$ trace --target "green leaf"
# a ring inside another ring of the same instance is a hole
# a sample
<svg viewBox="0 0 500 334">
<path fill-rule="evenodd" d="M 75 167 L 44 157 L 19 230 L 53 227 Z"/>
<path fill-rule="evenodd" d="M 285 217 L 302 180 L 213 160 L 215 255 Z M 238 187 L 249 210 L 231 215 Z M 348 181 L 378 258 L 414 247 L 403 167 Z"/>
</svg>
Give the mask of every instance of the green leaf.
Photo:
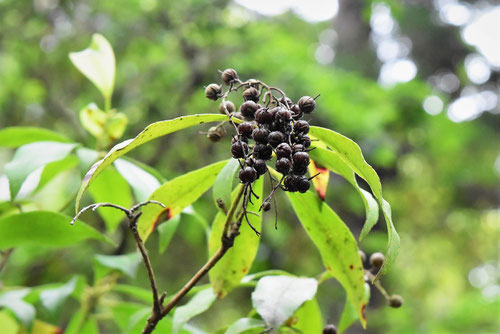
<svg viewBox="0 0 500 334">
<path fill-rule="evenodd" d="M 80 111 L 79 115 L 80 121 L 83 127 L 91 134 L 96 138 L 101 138 L 105 132 L 106 125 L 107 121 L 107 115 L 104 111 L 100 110 L 98 106 L 94 103 L 90 103 Z"/>
<path fill-rule="evenodd" d="M 70 59 L 76 68 L 92 82 L 101 92 L 105 99 L 110 99 L 113 92 L 115 75 L 115 59 L 112 47 L 103 35 L 97 34 L 93 34 L 91 43 L 88 48 L 79 52 L 73 52 L 69 54 Z"/>
<path fill-rule="evenodd" d="M 226 334 L 236 334 L 243 333 L 248 330 L 253 329 L 260 329 L 264 330 L 266 326 L 266 325 L 263 321 L 259 319 L 249 318 L 243 318 L 239 319 L 234 323 L 230 326 L 228 328 L 225 333 Z"/>
<path fill-rule="evenodd" d="M 137 147 L 156 138 L 193 126 L 209 122 L 213 122 L 226 120 L 227 116 L 219 114 L 199 114 L 197 115 L 185 116 L 176 118 L 171 120 L 157 122 L 149 125 L 139 134 L 135 138 L 124 141 L 114 146 L 103 159 L 95 163 L 88 172 L 83 180 L 76 199 L 75 209 L 78 213 L 81 199 L 85 191 L 88 187 L 102 171 L 114 161 L 128 152 Z"/>
<path fill-rule="evenodd" d="M 348 298 L 356 307 L 358 313 L 363 320 L 363 325 L 365 325 L 365 320 L 363 315 L 363 310 L 366 305 L 364 294 L 364 271 L 358 251 L 358 247 L 355 239 L 349 229 L 345 224 L 328 205 L 319 199 L 314 193 L 310 191 L 304 194 L 292 193 L 287 193 L 297 216 L 309 236 L 319 251 L 326 269 L 340 282 L 346 291 Z"/>
<path fill-rule="evenodd" d="M 63 172 L 71 169 L 77 166 L 79 162 L 77 157 L 73 155 L 69 155 L 61 160 L 49 163 L 44 167 L 40 177 L 40 181 L 39 181 L 37 186 L 37 190 L 42 188 L 46 185 L 58 175 Z"/>
<path fill-rule="evenodd" d="M 230 159 L 224 167 L 217 176 L 213 186 L 213 196 L 215 203 L 216 207 L 219 207 L 217 201 L 219 198 L 228 210 L 231 202 L 231 194 L 236 171 L 239 169 L 239 163 L 237 159 Z"/>
<path fill-rule="evenodd" d="M 132 206 L 133 202 L 131 190 L 129 185 L 125 179 L 119 174 L 115 168 L 109 168 L 102 173 L 95 181 L 90 188 L 89 191 L 93 198 L 94 202 L 98 203 L 103 202 L 110 202 L 128 208 Z M 96 209 L 104 220 L 106 227 L 109 232 L 114 232 L 122 220 L 126 217 L 122 211 L 109 207 L 103 207 Z"/>
<path fill-rule="evenodd" d="M 5 307 L 12 311 L 19 320 L 26 325 L 31 323 L 35 316 L 35 308 L 30 304 L 24 301 L 23 298 L 26 297 L 30 290 L 29 288 L 25 288 L 27 289 L 15 290 L 6 292 L 0 295 L 0 307 Z"/>
<path fill-rule="evenodd" d="M 133 314 L 145 309 L 145 306 L 142 304 L 120 301 L 120 302 L 112 306 L 111 309 L 113 316 L 113 321 L 117 324 L 122 334 L 126 330 L 129 324 L 130 319 Z"/>
<path fill-rule="evenodd" d="M 346 298 L 344 309 L 341 315 L 338 325 L 338 330 L 339 334 L 343 333 L 346 330 L 357 320 L 359 319 L 359 315 L 356 309 L 350 301 Z M 370 286 L 365 282 L 365 300 L 368 302 L 370 298 Z"/>
<path fill-rule="evenodd" d="M 2 333 L 5 334 L 18 334 L 19 332 L 20 326 L 16 320 L 10 315 L 8 311 L 6 311 L 2 310 L 1 312 L 0 310 L 0 326 L 2 329 Z"/>
<path fill-rule="evenodd" d="M 256 288 L 252 294 L 252 300 L 253 306 L 265 322 L 272 328 L 277 329 L 289 318 L 293 315 L 298 308 L 305 302 L 312 299 L 316 294 L 318 283 L 314 278 L 302 278 L 287 276 L 265 276 L 258 281 Z"/>
<path fill-rule="evenodd" d="M 14 148 L 31 143 L 41 141 L 47 141 L 67 143 L 71 141 L 66 137 L 58 133 L 46 129 L 34 127 L 8 127 L 0 130 L 0 147 L 5 147 Z"/>
<path fill-rule="evenodd" d="M 164 252 L 168 246 L 180 222 L 181 215 L 178 215 L 162 224 L 159 225 L 157 229 L 158 229 L 159 235 L 159 252 L 160 254 Z"/>
<path fill-rule="evenodd" d="M 96 279 L 100 279 L 112 271 L 118 271 L 130 277 L 131 278 L 135 278 L 141 259 L 137 252 L 127 254 L 114 256 L 101 255 L 97 254 L 94 258 L 95 264 L 95 275 Z"/>
<path fill-rule="evenodd" d="M 148 304 L 152 303 L 153 301 L 151 290 L 131 285 L 123 284 L 117 284 L 113 286 L 113 291 L 119 292 L 127 295 L 145 303 Z"/>
<path fill-rule="evenodd" d="M 121 138 L 125 130 L 128 123 L 128 119 L 126 115 L 122 113 L 118 112 L 113 114 L 113 116 L 111 116 L 107 122 L 106 126 L 106 130 L 109 137 L 111 141 Z"/>
<path fill-rule="evenodd" d="M 35 143 L 27 144 L 20 147 L 16 152 L 12 160 L 5 165 L 5 171 L 9 181 L 9 186 L 12 200 L 15 198 L 27 176 L 39 168 L 51 162 L 60 160 L 64 158 L 75 148 L 77 144 L 71 143 L 73 144 L 54 142 L 37 142 Z"/>
<path fill-rule="evenodd" d="M 59 287 L 45 290 L 41 291 L 40 296 L 41 303 L 45 308 L 51 312 L 55 312 L 57 310 L 62 306 L 64 302 L 76 289 L 78 284 L 83 285 L 83 281 L 80 277 L 75 276 L 65 284 Z"/>
<path fill-rule="evenodd" d="M 216 297 L 211 288 L 207 288 L 199 292 L 186 304 L 182 306 L 176 308 L 173 318 L 173 326 L 172 333 L 177 334 L 182 327 L 191 319 L 196 316 L 208 310 L 215 300 Z"/>
<path fill-rule="evenodd" d="M 71 226 L 71 218 L 63 214 L 54 212 L 44 211 L 32 211 L 4 217 L 0 219 L 0 248 L 6 248 L 30 245 L 35 245 L 53 247 L 65 247 L 89 239 L 94 239 L 107 242 L 114 246 L 114 242 L 90 226 L 78 220 Z"/>
<path fill-rule="evenodd" d="M 316 298 L 314 298 L 308 301 L 307 301 L 299 308 L 295 314 L 295 316 L 297 319 L 297 323 L 292 327 L 295 329 L 301 331 L 301 333 L 322 333 L 323 327 L 323 321 L 320 309 Z"/>
<path fill-rule="evenodd" d="M 234 244 L 212 269 L 209 272 L 209 276 L 211 285 L 218 298 L 222 298 L 238 285 L 249 271 L 257 253 L 260 242 L 260 238 L 249 226 L 244 217 L 243 219 L 238 236 Z M 213 255 L 221 245 L 221 239 L 224 227 L 226 216 L 223 212 L 219 211 L 215 217 L 209 239 L 209 256 Z M 248 202 L 247 211 L 258 212 L 262 202 L 263 184 L 263 178 L 259 178 L 253 186 L 253 191 L 261 198 L 257 199 L 252 199 L 253 204 Z M 262 222 L 262 215 L 256 216 L 252 214 L 248 214 L 248 218 L 253 226 L 258 230 L 261 230 Z M 238 189 L 238 187 L 233 193 L 233 199 Z"/>
<path fill-rule="evenodd" d="M 377 222 L 379 217 L 379 208 L 378 204 L 371 194 L 361 188 L 358 184 L 354 173 L 351 167 L 350 167 L 342 160 L 338 154 L 332 151 L 317 147 L 310 152 L 311 159 L 319 163 L 326 168 L 335 173 L 344 177 L 355 189 L 359 194 L 364 203 L 366 215 L 366 219 L 359 239 L 362 240 Z"/>
<path fill-rule="evenodd" d="M 390 205 L 382 198 L 382 189 L 380 180 L 374 169 L 365 161 L 360 148 L 355 142 L 344 136 L 338 133 L 328 129 L 312 126 L 309 133 L 314 137 L 322 141 L 339 155 L 339 157 L 361 177 L 368 183 L 383 212 L 387 227 L 388 239 L 388 245 L 386 253 L 386 260 L 374 279 L 377 280 L 380 276 L 388 270 L 395 260 L 399 247 L 400 240 L 393 223 Z"/>
<path fill-rule="evenodd" d="M 118 172 L 121 174 L 131 187 L 138 202 L 146 201 L 153 192 L 155 190 L 161 185 L 157 178 L 138 166 L 133 163 L 123 159 L 118 159 L 113 163 Z"/>
<path fill-rule="evenodd" d="M 145 241 L 159 223 L 166 220 L 173 218 L 189 205 L 194 202 L 211 187 L 218 174 L 227 162 L 227 159 L 207 166 L 180 176 L 162 185 L 151 195 L 149 199 L 158 201 L 164 204 L 166 208 L 153 204 L 144 207 L 138 222 L 138 229 L 141 237 Z"/>
</svg>

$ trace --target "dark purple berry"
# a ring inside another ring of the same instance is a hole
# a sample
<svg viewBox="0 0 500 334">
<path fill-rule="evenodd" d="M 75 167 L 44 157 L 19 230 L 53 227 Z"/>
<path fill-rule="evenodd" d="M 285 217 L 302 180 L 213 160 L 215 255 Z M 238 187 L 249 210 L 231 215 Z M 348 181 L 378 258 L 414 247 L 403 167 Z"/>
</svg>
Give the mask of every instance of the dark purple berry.
<svg viewBox="0 0 500 334">
<path fill-rule="evenodd" d="M 230 84 L 237 79 L 238 79 L 238 75 L 236 71 L 233 69 L 229 68 L 229 69 L 224 70 L 221 75 L 221 78 L 224 83 L 228 85 Z"/>
<path fill-rule="evenodd" d="M 298 179 L 297 184 L 297 189 L 300 193 L 304 193 L 308 191 L 310 187 L 310 182 L 306 177 L 302 176 Z"/>
<path fill-rule="evenodd" d="M 225 103 L 223 104 L 222 102 L 219 106 L 219 112 L 222 114 L 226 114 L 226 109 L 229 114 L 232 114 L 235 110 L 235 106 L 233 102 L 229 101 L 225 101 Z M 225 105 L 226 108 L 224 108 L 224 105 Z"/>
<path fill-rule="evenodd" d="M 268 169 L 265 161 L 261 159 L 255 159 L 254 162 L 253 166 L 256 170 L 258 174 L 258 175 L 262 175 L 266 173 Z"/>
<path fill-rule="evenodd" d="M 274 131 L 269 134 L 268 139 L 269 144 L 273 147 L 276 147 L 285 140 L 285 136 L 282 132 L 276 131 Z"/>
<path fill-rule="evenodd" d="M 242 136 L 247 137 L 251 137 L 253 129 L 253 127 L 252 123 L 248 122 L 245 122 L 238 125 L 238 131 Z"/>
<path fill-rule="evenodd" d="M 242 183 L 250 183 L 254 182 L 257 178 L 257 174 L 256 170 L 252 167 L 245 167 L 239 171 L 239 177 Z"/>
<path fill-rule="evenodd" d="M 287 96 L 286 100 L 283 96 L 279 101 L 283 104 L 288 106 L 289 107 L 293 105 L 293 101 L 289 98 Z"/>
<path fill-rule="evenodd" d="M 300 144 L 296 144 L 294 145 L 293 145 L 292 149 L 292 153 L 303 152 L 305 151 L 305 149 L 304 145 Z"/>
<path fill-rule="evenodd" d="M 276 170 L 281 173 L 285 175 L 287 175 L 289 172 L 292 166 L 292 164 L 290 160 L 286 158 L 281 158 L 276 161 Z"/>
<path fill-rule="evenodd" d="M 256 121 L 260 124 L 268 124 L 272 122 L 273 118 L 272 114 L 270 110 L 265 108 L 261 108 L 255 113 L 255 117 Z"/>
<path fill-rule="evenodd" d="M 403 304 L 403 299 L 401 296 L 397 295 L 391 295 L 388 301 L 390 307 L 397 308 L 401 307 Z"/>
<path fill-rule="evenodd" d="M 276 154 L 278 158 L 290 158 L 292 154 L 292 148 L 286 143 L 280 143 L 276 148 Z"/>
<path fill-rule="evenodd" d="M 316 103 L 314 99 L 308 96 L 302 96 L 298 102 L 298 104 L 300 109 L 303 113 L 308 114 L 312 112 L 315 108 L 316 107 Z"/>
<path fill-rule="evenodd" d="M 298 137 L 299 142 L 306 148 L 310 147 L 311 143 L 311 140 L 309 136 L 305 135 Z"/>
<path fill-rule="evenodd" d="M 264 203 L 263 201 L 262 207 L 263 211 L 267 211 L 266 212 L 270 210 L 271 208 L 271 203 L 269 201 L 265 201 Z"/>
<path fill-rule="evenodd" d="M 222 91 L 220 86 L 214 83 L 212 83 L 205 88 L 205 95 L 207 98 L 215 101 L 216 100 L 221 96 Z"/>
<path fill-rule="evenodd" d="M 241 105 L 240 110 L 242 116 L 249 120 L 253 120 L 255 116 L 255 113 L 258 109 L 258 105 L 253 101 L 246 101 Z"/>
<path fill-rule="evenodd" d="M 254 159 L 250 157 L 246 159 L 245 158 L 245 163 L 248 167 L 249 166 L 253 167 L 254 165 Z"/>
<path fill-rule="evenodd" d="M 297 134 L 307 134 L 309 131 L 309 124 L 307 121 L 303 120 L 297 120 L 294 125 L 294 129 Z"/>
<path fill-rule="evenodd" d="M 335 326 L 331 324 L 329 324 L 325 326 L 323 330 L 323 334 L 337 334 L 337 330 Z"/>
<path fill-rule="evenodd" d="M 243 158 L 248 151 L 248 144 L 242 141 L 237 141 L 231 145 L 231 152 L 233 157 L 236 158 Z"/>
<path fill-rule="evenodd" d="M 287 191 L 294 192 L 298 191 L 297 187 L 298 177 L 294 175 L 290 175 L 286 177 L 284 181 L 284 185 Z"/>
<path fill-rule="evenodd" d="M 310 159 L 309 154 L 305 152 L 298 152 L 294 154 L 293 155 L 293 164 L 297 166 L 306 167 L 309 165 Z"/>
<path fill-rule="evenodd" d="M 256 88 L 252 87 L 248 88 L 243 91 L 243 98 L 247 101 L 252 100 L 250 101 L 258 102 L 259 100 L 259 92 Z"/>
<path fill-rule="evenodd" d="M 303 175 L 307 173 L 308 169 L 308 167 L 307 166 L 303 166 L 293 165 L 292 172 L 295 175 Z"/>
<path fill-rule="evenodd" d="M 275 116 L 275 118 L 277 121 L 286 122 L 290 121 L 292 117 L 292 115 L 290 111 L 286 109 L 282 108 L 280 108 L 277 112 Z"/>
<path fill-rule="evenodd" d="M 260 143 L 265 144 L 268 142 L 269 130 L 268 130 L 264 128 L 255 128 L 252 133 L 252 137 L 256 142 Z"/>
<path fill-rule="evenodd" d="M 272 156 L 273 151 L 271 146 L 266 144 L 256 144 L 254 148 L 253 155 L 254 157 L 258 159 L 269 160 Z"/>
</svg>

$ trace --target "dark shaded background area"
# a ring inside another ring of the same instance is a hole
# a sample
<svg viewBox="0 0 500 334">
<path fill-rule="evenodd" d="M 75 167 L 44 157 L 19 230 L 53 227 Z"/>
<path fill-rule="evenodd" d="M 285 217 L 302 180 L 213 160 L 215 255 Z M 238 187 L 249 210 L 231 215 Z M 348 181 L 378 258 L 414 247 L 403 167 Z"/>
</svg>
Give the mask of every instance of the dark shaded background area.
<svg viewBox="0 0 500 334">
<path fill-rule="evenodd" d="M 283 89 L 293 99 L 320 93 L 317 111 L 310 116 L 311 123 L 331 128 L 359 142 L 367 160 L 381 176 L 385 196 L 392 206 L 395 223 L 401 237 L 401 251 L 395 266 L 382 281 L 388 290 L 406 298 L 403 309 L 389 309 L 375 289 L 367 312 L 369 333 L 493 333 L 500 329 L 499 241 L 500 219 L 500 127 L 498 103 L 474 119 L 461 122 L 450 121 L 450 105 L 470 92 L 490 91 L 498 98 L 499 74 L 493 70 L 487 80 L 477 85 L 466 74 L 465 59 L 476 50 L 461 38 L 461 27 L 442 21 L 437 1 L 340 1 L 337 16 L 321 23 L 306 22 L 291 11 L 275 16 L 264 16 L 230 1 L 105 1 L 7 0 L 0 2 L 0 126 L 24 125 L 39 126 L 59 131 L 91 148 L 96 144 L 78 122 L 78 112 L 90 101 L 103 105 L 99 92 L 72 66 L 67 53 L 86 48 L 94 31 L 106 36 L 114 48 L 118 69 L 112 105 L 130 118 L 125 138 L 133 137 L 151 122 L 189 114 L 217 112 L 218 104 L 204 98 L 203 86 L 219 79 L 218 69 L 235 68 L 242 79 L 256 78 Z M 322 270 L 321 259 L 295 218 L 288 203 L 279 197 L 279 229 L 274 231 L 272 213 L 265 217 L 262 243 L 252 272 L 268 269 L 282 269 L 300 275 L 314 276 Z M 201 132 L 209 126 L 174 133 L 131 152 L 130 156 L 154 167 L 168 179 L 229 156 L 229 137 L 214 145 Z M 60 251 L 27 248 L 16 250 L 1 278 L 5 285 L 32 285 L 65 280 L 76 272 L 91 275 L 91 264 L 96 245 L 87 244 Z M 196 222 L 184 217 L 175 238 L 165 254 L 156 254 L 156 236 L 148 242 L 161 286 L 173 292 L 206 260 L 206 238 Z M 407 56 L 419 69 L 415 78 L 407 82 L 382 87 L 377 81 L 384 62 L 377 56 L 376 29 L 373 18 L 375 9 L 389 11 L 396 25 L 391 34 L 411 44 Z M 355 192 L 341 178 L 331 177 L 327 200 L 357 235 L 364 221 L 364 209 Z M 250 312 L 249 290 L 238 289 L 195 322 L 210 332 Z M 318 295 L 324 319 L 337 323 L 344 300 L 341 285 L 330 281 L 322 286 Z M 385 249 L 385 227 L 380 222 L 361 246 L 368 254 Z M 194 206 L 210 222 L 216 211 L 208 193 Z M 443 111 L 433 116 L 422 105 L 429 95 L 444 101 Z M 135 244 L 120 231 L 114 237 L 123 242 L 118 252 L 132 251 Z M 492 10 L 495 1 L 476 3 L 462 3 L 475 10 Z M 322 44 L 333 49 L 336 57 L 327 62 L 318 49 Z M 12 150 L 0 150 L 0 167 L 12 156 Z M 86 215 L 85 220 L 102 228 L 103 222 L 95 215 Z M 135 284 L 147 287 L 146 275 L 141 272 Z M 101 248 L 98 252 L 111 255 L 115 249 Z M 358 324 L 347 333 L 363 332 Z"/>
</svg>

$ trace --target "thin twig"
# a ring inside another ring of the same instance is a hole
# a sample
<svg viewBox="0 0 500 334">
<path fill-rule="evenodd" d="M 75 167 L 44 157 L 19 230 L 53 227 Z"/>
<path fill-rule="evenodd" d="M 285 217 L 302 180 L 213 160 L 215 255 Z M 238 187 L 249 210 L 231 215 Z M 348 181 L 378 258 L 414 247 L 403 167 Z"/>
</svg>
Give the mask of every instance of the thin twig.
<svg viewBox="0 0 500 334">
<path fill-rule="evenodd" d="M 3 252 L 1 261 L 0 262 L 0 272 L 2 271 L 6 264 L 8 260 L 14 249 L 15 248 L 12 248 L 8 249 L 4 252 Z"/>
</svg>

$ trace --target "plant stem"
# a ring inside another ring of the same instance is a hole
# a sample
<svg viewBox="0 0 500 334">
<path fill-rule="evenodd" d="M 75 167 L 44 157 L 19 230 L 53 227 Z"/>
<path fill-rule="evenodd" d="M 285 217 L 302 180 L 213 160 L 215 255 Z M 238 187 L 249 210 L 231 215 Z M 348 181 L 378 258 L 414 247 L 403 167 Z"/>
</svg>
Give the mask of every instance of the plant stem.
<svg viewBox="0 0 500 334">
<path fill-rule="evenodd" d="M 7 250 L 2 254 L 2 259 L 0 261 L 0 272 L 2 271 L 6 264 L 10 256 L 14 249 L 15 248 L 11 248 Z"/>
</svg>

